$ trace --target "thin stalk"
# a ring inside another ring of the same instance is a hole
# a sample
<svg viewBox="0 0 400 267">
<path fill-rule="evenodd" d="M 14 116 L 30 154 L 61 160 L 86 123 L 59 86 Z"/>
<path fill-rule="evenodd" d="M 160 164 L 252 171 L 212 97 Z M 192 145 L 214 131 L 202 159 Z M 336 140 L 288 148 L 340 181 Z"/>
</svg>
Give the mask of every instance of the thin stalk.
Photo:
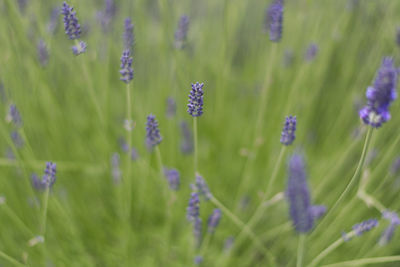
<svg viewBox="0 0 400 267">
<path fill-rule="evenodd" d="M 162 159 L 159 147 L 157 146 L 156 145 L 155 149 L 157 160 L 159 168 L 161 178 L 165 177 L 164 176 L 163 167 Z"/>
<path fill-rule="evenodd" d="M 50 185 L 48 184 L 47 184 L 44 197 L 43 211 L 41 227 L 40 231 L 43 237 L 44 235 L 45 237 L 46 227 L 47 214 L 48 206 L 48 201 L 50 189 Z"/>
<path fill-rule="evenodd" d="M 304 252 L 304 248 L 305 244 L 306 236 L 305 234 L 300 234 L 298 244 L 297 257 L 297 261 L 296 266 L 298 267 L 302 267 Z"/>
<path fill-rule="evenodd" d="M 193 120 L 193 125 L 194 143 L 194 173 L 197 173 L 198 171 L 198 141 L 197 124 L 197 117 L 194 117 Z"/>
<path fill-rule="evenodd" d="M 396 262 L 400 261 L 400 256 L 385 256 L 387 257 L 383 257 L 365 258 L 356 260 L 348 261 L 341 262 L 327 265 L 323 265 L 322 267 L 334 267 L 353 266 L 362 266 L 371 264 L 384 263 L 392 262 Z"/>
<path fill-rule="evenodd" d="M 371 138 L 373 130 L 373 128 L 369 127 L 365 140 L 363 148 L 360 159 L 358 163 L 358 165 L 353 175 L 345 189 L 341 194 L 332 207 L 327 213 L 322 220 L 314 229 L 313 233 L 315 233 L 318 228 L 326 221 L 329 216 L 337 207 L 341 202 L 347 195 L 352 188 L 355 183 L 360 175 L 364 163 L 368 148 Z M 332 220 L 329 221 L 333 222 Z"/>
<path fill-rule="evenodd" d="M 129 223 L 130 218 L 131 202 L 131 189 L 132 185 L 131 176 L 131 167 L 130 152 L 132 144 L 132 140 L 131 135 L 132 135 L 131 128 L 131 98 L 130 87 L 130 83 L 126 83 L 126 117 L 128 121 L 128 124 L 126 124 L 127 128 L 127 134 L 128 152 L 126 156 L 126 179 L 127 191 L 127 219 Z"/>
<path fill-rule="evenodd" d="M 372 206 L 378 210 L 381 213 L 387 210 L 385 206 L 378 201 L 378 200 L 371 196 L 363 190 L 361 190 L 357 193 L 357 197 L 365 203 L 367 207 L 371 207 Z"/>
<path fill-rule="evenodd" d="M 12 257 L 1 251 L 0 252 L 0 257 L 16 266 L 26 266 L 26 265 L 21 263 Z"/>
</svg>

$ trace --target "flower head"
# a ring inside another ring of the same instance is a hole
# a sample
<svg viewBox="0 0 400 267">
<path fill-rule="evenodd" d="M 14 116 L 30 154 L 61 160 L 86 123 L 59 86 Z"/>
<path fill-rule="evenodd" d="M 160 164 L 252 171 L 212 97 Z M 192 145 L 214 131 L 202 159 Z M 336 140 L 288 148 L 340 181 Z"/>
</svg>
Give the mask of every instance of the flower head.
<svg viewBox="0 0 400 267">
<path fill-rule="evenodd" d="M 195 185 L 194 183 L 193 188 L 193 189 L 197 191 L 199 194 L 199 195 L 203 196 L 205 200 L 210 200 L 212 197 L 212 195 L 206 182 L 202 176 L 200 174 L 196 173 Z"/>
<path fill-rule="evenodd" d="M 63 2 L 61 13 L 64 17 L 63 19 L 64 23 L 65 32 L 69 38 L 69 39 L 73 40 L 74 39 L 79 39 L 81 34 L 81 27 L 76 16 L 76 12 L 73 9 L 73 7 L 71 7 L 65 2 Z"/>
<path fill-rule="evenodd" d="M 121 58 L 121 62 L 120 69 L 121 67 L 120 73 L 121 75 L 120 80 L 126 83 L 128 83 L 133 79 L 134 75 L 134 74 L 132 66 L 133 58 L 132 60 L 131 54 L 129 49 L 125 49 L 127 50 L 124 50 L 122 55 Z"/>
<path fill-rule="evenodd" d="M 178 170 L 174 169 L 170 169 L 164 168 L 164 174 L 169 184 L 170 189 L 175 191 L 179 189 L 180 183 L 180 174 Z"/>
<path fill-rule="evenodd" d="M 363 234 L 364 233 L 369 231 L 377 226 L 378 226 L 378 220 L 374 219 L 369 219 L 353 226 L 352 228 L 356 235 L 359 236 Z"/>
<path fill-rule="evenodd" d="M 398 77 L 398 71 L 394 65 L 393 59 L 389 57 L 385 57 L 375 79 L 374 85 L 372 87 L 368 87 L 366 94 L 367 100 L 367 105 L 362 108 L 359 112 L 360 117 L 364 123 L 370 125 L 375 128 L 380 127 L 384 122 L 388 121 L 391 117 L 389 110 L 391 103 L 397 98 L 397 94 L 396 90 Z"/>
<path fill-rule="evenodd" d="M 24 144 L 24 142 L 22 138 L 18 132 L 19 131 L 12 131 L 10 135 L 11 138 L 13 142 L 17 148 L 21 148 Z"/>
<path fill-rule="evenodd" d="M 37 45 L 37 52 L 39 61 L 42 67 L 45 67 L 48 63 L 49 55 L 48 50 L 46 44 L 43 39 L 40 39 Z"/>
<path fill-rule="evenodd" d="M 167 109 L 166 114 L 168 118 L 171 118 L 175 116 L 176 112 L 176 102 L 174 98 L 172 97 L 168 97 L 167 100 Z"/>
<path fill-rule="evenodd" d="M 395 232 L 395 231 L 400 224 L 400 217 L 399 219 L 397 212 L 385 211 L 382 213 L 382 217 L 390 222 L 389 226 L 385 229 L 381 236 L 379 240 L 379 245 L 383 246 L 390 242 Z"/>
<path fill-rule="evenodd" d="M 9 112 L 8 112 L 6 120 L 9 122 L 11 122 L 15 125 L 14 126 L 18 127 L 22 126 L 22 120 L 19 112 L 15 104 L 11 104 L 9 107 Z"/>
<path fill-rule="evenodd" d="M 400 169 L 400 157 L 397 157 L 393 162 L 391 167 L 391 171 L 390 171 L 392 175 L 395 175 L 399 173 Z"/>
<path fill-rule="evenodd" d="M 200 202 L 198 194 L 194 192 L 195 193 L 192 193 L 190 198 L 189 200 L 189 204 L 187 208 L 187 217 L 188 221 L 192 222 L 196 221 L 194 220 L 199 217 L 199 206 Z"/>
<path fill-rule="evenodd" d="M 289 164 L 289 176 L 287 188 L 287 194 L 290 207 L 290 215 L 296 230 L 301 233 L 305 233 L 311 230 L 313 226 L 314 218 L 311 209 L 310 198 L 310 194 L 306 179 L 306 175 L 305 170 L 304 161 L 302 156 L 298 154 L 294 154 L 290 159 Z"/>
<path fill-rule="evenodd" d="M 270 40 L 273 42 L 278 42 L 280 41 L 282 36 L 283 14 L 283 1 L 281 0 L 277 0 L 271 4 L 268 8 L 266 12 L 266 29 L 268 29 L 269 33 Z"/>
<path fill-rule="evenodd" d="M 104 3 L 104 9 L 98 13 L 98 18 L 100 23 L 102 27 L 103 32 L 108 32 L 110 28 L 112 21 L 116 13 L 116 6 L 114 0 L 105 0 Z"/>
<path fill-rule="evenodd" d="M 60 8 L 58 7 L 54 7 L 51 12 L 50 17 L 50 19 L 47 25 L 47 30 L 50 34 L 54 35 L 58 27 L 59 23 L 58 24 L 58 19 L 60 12 Z"/>
<path fill-rule="evenodd" d="M 308 47 L 305 54 L 305 60 L 309 62 L 313 61 L 314 59 L 317 55 L 319 48 L 318 50 L 318 45 L 314 43 L 311 43 Z"/>
<path fill-rule="evenodd" d="M 87 44 L 83 41 L 79 41 L 77 44 L 77 45 L 72 46 L 72 50 L 73 54 L 77 56 L 86 52 L 87 46 Z"/>
<path fill-rule="evenodd" d="M 203 89 L 204 83 L 200 83 L 196 82 L 198 83 L 192 84 L 192 88 L 189 95 L 189 100 L 187 112 L 192 116 L 195 117 L 201 116 L 203 113 Z"/>
<path fill-rule="evenodd" d="M 314 219 L 315 220 L 316 220 L 323 216 L 326 212 L 326 206 L 322 205 L 314 205 L 310 207 L 310 211 L 312 216 Z"/>
<path fill-rule="evenodd" d="M 126 18 L 124 22 L 124 32 L 123 36 L 124 44 L 124 49 L 126 50 L 130 50 L 130 52 L 133 48 L 134 42 L 135 41 L 134 34 L 134 26 L 130 18 Z"/>
<path fill-rule="evenodd" d="M 56 178 L 56 163 L 50 162 L 46 162 L 46 167 L 44 173 L 44 174 L 41 180 L 39 178 L 36 174 L 32 174 L 31 178 L 33 187 L 38 190 L 41 191 L 47 188 L 51 188 L 55 182 Z"/>
<path fill-rule="evenodd" d="M 296 125 L 297 123 L 296 116 L 288 116 L 290 117 L 286 117 L 286 120 L 282 132 L 280 141 L 282 144 L 287 146 L 292 144 L 295 139 Z"/>
<path fill-rule="evenodd" d="M 220 209 L 214 209 L 212 214 L 210 216 L 208 220 L 208 232 L 210 233 L 214 233 L 216 228 L 218 225 L 220 221 L 222 213 Z"/>
<path fill-rule="evenodd" d="M 158 123 L 154 115 L 150 114 L 147 118 L 146 131 L 146 144 L 147 144 L 149 148 L 151 148 L 161 143 L 162 139 L 160 132 L 158 128 Z"/>
<path fill-rule="evenodd" d="M 182 49 L 185 45 L 187 37 L 187 33 L 189 28 L 189 25 L 190 21 L 188 16 L 184 15 L 182 15 L 179 20 L 177 30 L 176 30 L 174 35 L 175 39 L 175 48 L 178 49 Z"/>
</svg>

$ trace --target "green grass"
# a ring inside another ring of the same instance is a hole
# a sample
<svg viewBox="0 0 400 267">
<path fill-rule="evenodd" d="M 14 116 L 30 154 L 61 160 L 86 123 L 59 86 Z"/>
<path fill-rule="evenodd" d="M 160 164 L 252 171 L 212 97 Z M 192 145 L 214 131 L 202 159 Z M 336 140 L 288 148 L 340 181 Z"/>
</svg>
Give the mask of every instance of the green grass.
<svg viewBox="0 0 400 267">
<path fill-rule="evenodd" d="M 304 152 L 313 202 L 332 208 L 356 170 L 368 128 L 358 118 L 358 106 L 365 104 L 365 90 L 372 83 L 383 56 L 392 56 L 400 64 L 400 50 L 395 41 L 396 28 L 400 23 L 400 4 L 397 0 L 361 1 L 357 9 L 346 8 L 348 1 L 285 0 L 283 39 L 279 44 L 272 44 L 263 30 L 264 13 L 269 2 L 257 0 L 151 1 L 117 1 L 118 11 L 109 33 L 102 33 L 95 13 L 104 7 L 102 1 L 68 1 L 74 6 L 81 24 L 90 26 L 82 38 L 88 45 L 88 52 L 75 58 L 70 50 L 73 43 L 64 35 L 61 15 L 56 35 L 46 32 L 52 7 L 61 6 L 61 1 L 29 1 L 25 11 L 21 13 L 15 0 L 0 0 L 0 80 L 3 84 L 6 97 L 0 104 L 0 195 L 6 197 L 6 203 L 0 205 L 0 266 L 187 266 L 192 266 L 196 255 L 191 225 L 186 221 L 186 209 L 194 179 L 194 157 L 180 152 L 181 135 L 180 122 L 186 120 L 192 130 L 193 119 L 186 113 L 187 97 L 193 82 L 205 82 L 204 113 L 198 120 L 198 170 L 207 181 L 216 201 L 201 202 L 200 209 L 205 231 L 208 216 L 219 202 L 226 206 L 239 221 L 247 223 L 259 205 L 274 170 L 282 147 L 279 140 L 285 116 L 296 115 L 298 119 L 297 137 L 293 145 L 287 148 L 276 171 L 276 179 L 269 191 L 269 198 L 285 190 L 287 178 L 286 161 L 298 148 Z M 225 212 L 215 234 L 203 248 L 204 266 L 271 266 L 271 254 L 277 266 L 296 266 L 299 235 L 292 228 L 286 201 L 281 199 L 264 210 L 258 221 L 249 227 L 264 248 L 246 234 L 228 252 L 223 249 L 225 239 L 231 236 L 237 237 L 244 229 Z M 381 247 L 377 241 L 389 222 L 381 219 L 380 211 L 357 198 L 358 178 L 355 185 L 320 226 L 305 238 L 303 266 L 307 265 L 356 223 L 374 217 L 380 220 L 380 227 L 340 245 L 321 261 L 320 265 L 353 266 L 376 262 L 376 266 L 398 266 L 400 247 L 397 233 L 388 245 Z M 360 173 L 364 179 L 363 189 L 389 210 L 400 210 L 399 178 L 389 173 L 392 162 L 399 154 L 400 101 L 395 101 L 391 109 L 392 119 L 373 133 L 369 150 L 376 149 L 378 156 L 368 165 L 364 165 Z M 128 134 L 123 125 L 127 112 L 126 85 L 119 80 L 119 61 L 123 47 L 123 19 L 130 16 L 135 26 L 134 68 L 135 76 L 130 88 L 131 116 L 136 125 L 131 134 L 132 144 L 138 151 L 140 159 L 131 162 L 119 146 L 118 139 Z M 181 171 L 181 189 L 175 193 L 169 190 L 167 183 L 160 175 L 159 159 L 145 147 L 145 117 L 151 113 L 157 117 L 163 139 L 159 147 L 163 165 Z M 27 242 L 41 233 L 45 194 L 32 189 L 30 178 L 32 173 L 43 174 L 46 161 L 57 162 L 57 180 L 49 194 L 44 242 L 31 246 Z M 21 114 L 23 126 L 19 131 L 25 142 L 23 148 L 17 148 L 9 136 L 14 126 L 4 120 L 10 103 L 15 103 Z M 175 50 L 173 45 L 175 28 L 182 13 L 191 17 L 187 45 L 183 50 Z M 115 151 L 121 154 L 122 183 L 113 185 L 110 158 Z M 50 54 L 49 63 L 44 69 L 38 62 L 36 47 L 39 38 L 45 39 Z M 318 56 L 311 62 L 304 62 L 304 52 L 312 41 L 319 46 Z M 170 119 L 166 117 L 166 100 L 170 95 L 177 101 L 177 115 Z M 293 50 L 294 62 L 286 68 L 283 63 L 285 50 Z M 7 159 L 6 152 L 11 147 L 16 160 Z M 241 203 L 244 197 L 250 201 L 244 207 Z M 362 131 L 356 138 L 353 133 L 356 129 Z"/>
</svg>

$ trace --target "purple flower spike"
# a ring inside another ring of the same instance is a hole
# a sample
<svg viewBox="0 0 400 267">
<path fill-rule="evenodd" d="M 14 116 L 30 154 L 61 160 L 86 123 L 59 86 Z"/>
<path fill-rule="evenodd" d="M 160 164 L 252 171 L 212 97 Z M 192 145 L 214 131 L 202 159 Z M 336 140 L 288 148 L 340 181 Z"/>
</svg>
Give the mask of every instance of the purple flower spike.
<svg viewBox="0 0 400 267">
<path fill-rule="evenodd" d="M 193 189 L 197 191 L 203 198 L 204 196 L 204 200 L 208 201 L 209 200 L 213 197 L 206 182 L 203 178 L 202 176 L 197 173 L 196 176 L 195 184 Z"/>
<path fill-rule="evenodd" d="M 73 9 L 73 7 L 71 7 L 65 2 L 63 2 L 61 13 L 64 17 L 63 19 L 64 23 L 65 32 L 69 38 L 69 39 L 73 40 L 75 39 L 79 39 L 81 34 L 81 27 L 76 16 L 76 12 Z"/>
<path fill-rule="evenodd" d="M 398 77 L 398 71 L 394 65 L 393 59 L 389 57 L 384 58 L 381 66 L 377 74 L 373 87 L 368 87 L 366 94 L 367 100 L 367 105 L 362 108 L 359 112 L 360 117 L 364 123 L 370 125 L 371 127 L 378 128 L 385 122 L 387 122 L 391 117 L 389 110 L 391 103 L 397 98 L 397 94 L 396 90 Z"/>
<path fill-rule="evenodd" d="M 134 34 L 134 26 L 132 23 L 130 18 L 126 18 L 124 24 L 124 32 L 123 36 L 124 44 L 124 49 L 126 50 L 130 50 L 130 52 L 133 48 L 134 42 L 135 41 Z"/>
<path fill-rule="evenodd" d="M 56 178 L 56 163 L 50 162 L 46 162 L 46 166 L 45 173 L 42 180 L 43 180 L 43 184 L 44 182 L 46 186 L 51 187 L 52 187 L 55 182 Z"/>
<path fill-rule="evenodd" d="M 208 220 L 208 232 L 212 234 L 216 231 L 215 230 L 219 223 L 221 218 L 222 213 L 220 209 L 214 209 L 212 214 L 210 216 Z"/>
<path fill-rule="evenodd" d="M 353 226 L 352 228 L 356 235 L 359 236 L 366 232 L 370 231 L 371 230 L 377 226 L 378 226 L 378 220 L 374 219 L 369 219 Z"/>
<path fill-rule="evenodd" d="M 309 189 L 307 184 L 306 177 L 304 162 L 303 157 L 295 153 L 290 159 L 289 164 L 289 176 L 287 190 L 287 194 L 290 207 L 290 215 L 296 230 L 301 233 L 305 233 L 311 230 L 313 226 L 314 218 L 311 212 L 310 195 Z"/>
<path fill-rule="evenodd" d="M 171 118 L 175 116 L 176 114 L 176 102 L 174 98 L 172 97 L 168 97 L 167 100 L 167 107 L 166 114 L 168 118 Z"/>
<path fill-rule="evenodd" d="M 162 139 L 160 132 L 158 128 L 158 123 L 154 115 L 150 114 L 147 118 L 146 135 L 146 143 L 149 148 L 151 148 L 161 143 Z"/>
<path fill-rule="evenodd" d="M 288 116 L 290 117 L 286 117 L 286 120 L 282 132 L 280 141 L 282 144 L 287 146 L 292 144 L 295 139 L 296 126 L 297 122 L 296 116 Z"/>
<path fill-rule="evenodd" d="M 189 95 L 189 104 L 186 106 L 188 107 L 187 111 L 190 115 L 194 117 L 198 117 L 202 115 L 203 113 L 203 89 L 204 83 L 200 83 L 196 82 L 198 83 L 192 84 L 192 88 Z"/>
<path fill-rule="evenodd" d="M 188 125 L 185 121 L 182 121 L 181 124 L 182 139 L 181 142 L 181 150 L 183 154 L 191 154 L 193 151 L 193 146 L 194 148 L 193 142 L 193 138 L 192 133 Z"/>
<path fill-rule="evenodd" d="M 54 7 L 56 8 L 53 8 L 50 15 L 50 19 L 47 25 L 47 30 L 50 34 L 54 35 L 57 30 L 59 23 L 58 24 L 58 19 L 60 12 L 60 8 L 58 7 Z"/>
<path fill-rule="evenodd" d="M 200 202 L 199 197 L 197 193 L 192 193 L 190 198 L 188 207 L 187 208 L 187 217 L 188 221 L 193 222 L 199 217 L 199 206 Z"/>
<path fill-rule="evenodd" d="M 48 50 L 46 44 L 43 39 L 40 39 L 37 45 L 37 52 L 39 61 L 42 67 L 45 67 L 48 63 L 49 55 Z"/>
<path fill-rule="evenodd" d="M 121 63 L 120 67 L 121 67 L 120 73 L 121 75 L 120 80 L 126 83 L 128 83 L 133 79 L 134 75 L 132 64 L 133 60 L 131 56 L 130 51 L 131 50 L 127 49 L 125 50 L 124 50 L 122 55 L 121 58 Z"/>
<path fill-rule="evenodd" d="M 389 221 L 390 223 L 389 225 L 382 234 L 379 240 L 379 245 L 383 246 L 384 245 L 385 245 L 391 241 L 395 232 L 395 231 L 400 223 L 400 219 L 397 214 L 396 212 L 386 211 L 385 210 L 382 214 L 383 218 Z"/>
<path fill-rule="evenodd" d="M 165 167 L 164 172 L 164 174 L 169 184 L 170 189 L 176 191 L 179 189 L 180 183 L 180 174 L 178 170 L 174 169 L 166 169 Z"/>
<path fill-rule="evenodd" d="M 278 42 L 280 41 L 282 36 L 283 14 L 283 1 L 281 0 L 277 0 L 269 6 L 266 13 L 266 29 L 268 29 L 270 40 L 273 42 Z"/>
<path fill-rule="evenodd" d="M 311 43 L 307 49 L 305 55 L 305 60 L 309 62 L 313 61 L 317 55 L 319 48 L 318 50 L 318 45 L 314 43 Z"/>
<path fill-rule="evenodd" d="M 33 188 L 39 191 L 43 191 L 46 187 L 46 185 L 41 181 L 43 180 L 40 180 L 37 174 L 33 173 L 31 176 L 32 184 Z"/>
<path fill-rule="evenodd" d="M 312 216 L 314 219 L 315 220 L 316 220 L 323 216 L 326 212 L 326 206 L 322 205 L 314 205 L 310 207 L 310 211 Z"/>
<path fill-rule="evenodd" d="M 9 107 L 9 112 L 8 112 L 6 120 L 9 122 L 11 122 L 15 125 L 14 126 L 18 127 L 22 126 L 22 120 L 19 112 L 15 104 L 11 104 Z"/>
<path fill-rule="evenodd" d="M 22 138 L 17 131 L 12 131 L 10 135 L 13 142 L 17 148 L 21 148 L 24 144 L 24 142 Z"/>
<path fill-rule="evenodd" d="M 80 41 L 76 44 L 78 45 L 73 46 L 72 49 L 73 54 L 77 56 L 86 52 L 87 46 L 87 45 L 84 41 Z"/>
<path fill-rule="evenodd" d="M 188 16 L 184 15 L 182 16 L 181 16 L 179 21 L 178 24 L 177 30 L 176 30 L 174 35 L 175 39 L 175 48 L 178 49 L 183 49 L 185 45 L 187 38 L 187 34 L 189 27 L 189 25 L 190 21 Z"/>
<path fill-rule="evenodd" d="M 103 32 L 105 33 L 109 31 L 112 23 L 112 21 L 116 13 L 116 4 L 115 6 L 114 0 L 105 0 L 104 3 L 104 10 L 98 12 L 98 18 L 102 28 Z"/>
<path fill-rule="evenodd" d="M 391 174 L 394 175 L 398 174 L 400 170 L 400 157 L 397 157 L 393 162 L 391 168 Z"/>
</svg>

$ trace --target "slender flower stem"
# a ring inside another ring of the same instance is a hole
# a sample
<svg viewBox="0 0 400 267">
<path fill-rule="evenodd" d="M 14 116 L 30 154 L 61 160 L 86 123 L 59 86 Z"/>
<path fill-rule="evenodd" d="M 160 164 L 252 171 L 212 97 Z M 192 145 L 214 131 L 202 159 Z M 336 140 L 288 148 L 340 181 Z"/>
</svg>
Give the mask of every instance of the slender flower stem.
<svg viewBox="0 0 400 267">
<path fill-rule="evenodd" d="M 378 201 L 378 200 L 371 196 L 363 190 L 361 190 L 357 193 L 357 197 L 364 202 L 367 206 L 368 207 L 372 206 L 377 209 L 381 213 L 387 210 L 385 206 Z"/>
<path fill-rule="evenodd" d="M 127 126 L 126 131 L 127 129 L 127 134 L 128 152 L 126 156 L 126 179 L 127 200 L 126 198 L 127 204 L 126 202 L 127 208 L 127 217 L 128 223 L 130 219 L 131 201 L 131 189 L 132 185 L 131 176 L 131 167 L 130 152 L 132 145 L 132 137 L 131 139 L 132 134 L 131 130 L 133 130 L 129 127 L 132 127 L 131 122 L 131 98 L 130 87 L 130 83 L 126 83 L 126 114 L 127 124 L 124 126 Z"/>
<path fill-rule="evenodd" d="M 50 186 L 47 184 L 44 196 L 43 211 L 41 227 L 41 231 L 40 229 L 42 235 L 45 236 L 46 228 L 47 213 L 48 207 L 48 202 L 50 190 Z"/>
<path fill-rule="evenodd" d="M 161 178 L 165 177 L 164 176 L 163 167 L 162 159 L 159 147 L 157 146 L 156 145 L 155 149 L 157 160 L 159 168 Z"/>
<path fill-rule="evenodd" d="M 193 120 L 193 125 L 194 143 L 194 173 L 197 173 L 198 171 L 198 140 L 197 123 L 197 117 L 194 117 Z"/>
<path fill-rule="evenodd" d="M 0 257 L 4 259 L 10 263 L 11 263 L 16 266 L 26 266 L 26 265 L 21 263 L 15 259 L 5 253 L 1 251 L 0 252 Z"/>
<path fill-rule="evenodd" d="M 314 228 L 313 233 L 326 221 L 327 221 L 328 215 L 332 214 L 332 213 L 346 196 L 353 187 L 355 183 L 360 175 L 366 156 L 368 148 L 371 138 L 373 130 L 373 128 L 369 127 L 365 140 L 365 141 L 360 159 L 358 163 L 358 165 L 353 175 L 345 189 L 341 194 L 332 207 L 328 211 L 321 222 Z M 331 223 L 333 223 L 333 220 L 330 220 Z"/>
<path fill-rule="evenodd" d="M 400 261 L 400 256 L 385 256 L 387 257 L 383 257 L 365 258 L 356 260 L 348 261 L 341 262 L 327 265 L 323 265 L 322 267 L 335 267 L 354 266 L 362 266 L 371 264 L 384 263 L 392 262 L 396 262 Z"/>
<path fill-rule="evenodd" d="M 343 243 L 345 242 L 343 238 L 340 238 L 337 240 L 325 249 L 313 259 L 313 261 L 306 267 L 312 267 L 317 266 L 318 263 L 329 254 L 337 248 Z M 347 240 L 348 239 L 350 239 L 355 236 L 355 232 L 353 230 L 346 235 Z"/>
<path fill-rule="evenodd" d="M 304 248 L 305 244 L 306 236 L 305 234 L 300 234 L 298 244 L 297 257 L 297 261 L 296 265 L 297 267 L 301 267 L 303 262 Z"/>
<path fill-rule="evenodd" d="M 271 253 L 262 243 L 257 237 L 251 229 L 234 214 L 217 199 L 216 199 L 213 195 L 210 200 L 216 206 L 220 209 L 222 210 L 223 214 L 225 214 L 234 224 L 240 228 L 249 236 L 260 251 L 263 252 L 268 259 L 271 265 L 272 266 L 276 266 L 274 257 Z"/>
</svg>

